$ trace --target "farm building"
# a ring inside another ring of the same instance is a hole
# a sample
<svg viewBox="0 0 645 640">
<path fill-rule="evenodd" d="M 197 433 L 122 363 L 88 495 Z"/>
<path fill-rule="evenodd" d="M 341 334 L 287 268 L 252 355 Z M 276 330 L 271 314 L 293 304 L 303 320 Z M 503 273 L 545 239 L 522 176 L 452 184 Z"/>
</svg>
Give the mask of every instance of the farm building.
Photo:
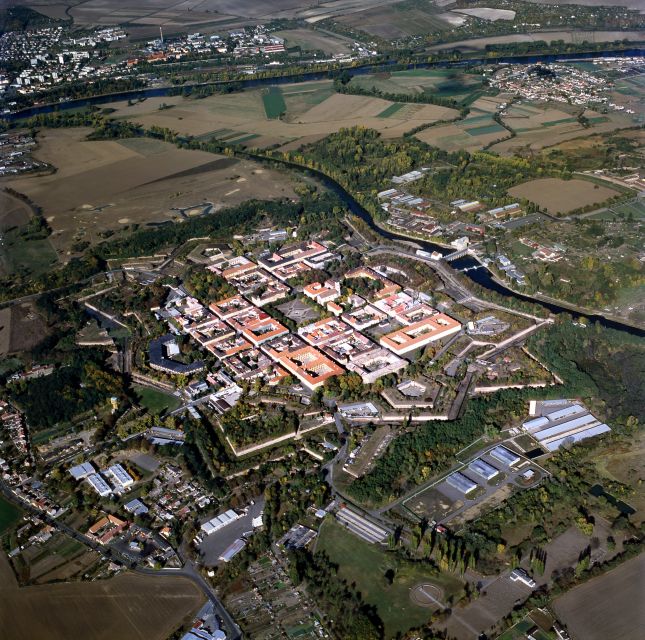
<svg viewBox="0 0 645 640">
<path fill-rule="evenodd" d="M 496 476 L 499 472 L 497 469 L 483 460 L 478 458 L 469 464 L 469 469 L 487 480 L 489 480 Z"/>
<path fill-rule="evenodd" d="M 532 419 L 523 424 L 523 428 L 529 433 L 544 447 L 549 451 L 554 451 L 564 444 L 569 444 L 610 431 L 610 427 L 600 421 L 591 414 L 581 404 L 570 404 L 562 408 L 552 411 L 552 406 L 542 403 L 541 412 L 545 414 Z"/>
<path fill-rule="evenodd" d="M 242 517 L 230 508 L 229 510 L 215 517 L 201 525 L 201 529 L 207 536 L 218 531 L 229 524 Z"/>
<path fill-rule="evenodd" d="M 460 472 L 455 472 L 446 478 L 446 482 L 451 486 L 459 490 L 464 495 L 476 489 L 479 485 L 475 482 L 471 480 Z"/>
<path fill-rule="evenodd" d="M 518 463 L 522 459 L 519 455 L 502 446 L 497 446 L 490 451 L 490 455 L 496 460 L 508 466 L 511 466 Z"/>
</svg>

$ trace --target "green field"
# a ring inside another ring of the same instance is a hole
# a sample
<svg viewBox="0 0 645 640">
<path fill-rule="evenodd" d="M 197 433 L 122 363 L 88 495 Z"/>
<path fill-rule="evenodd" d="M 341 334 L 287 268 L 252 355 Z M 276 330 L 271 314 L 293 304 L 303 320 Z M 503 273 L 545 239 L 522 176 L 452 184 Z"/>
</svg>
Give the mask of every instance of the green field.
<svg viewBox="0 0 645 640">
<path fill-rule="evenodd" d="M 287 109 L 286 104 L 280 88 L 273 86 L 268 89 L 268 92 L 261 94 L 266 115 L 268 119 L 278 119 Z"/>
<path fill-rule="evenodd" d="M 3 242 L 0 246 L 0 274 L 10 275 L 16 273 L 27 271 L 35 275 L 39 275 L 49 270 L 59 259 L 48 238 L 36 239 L 28 239 L 22 236 L 20 227 L 8 230 L 4 235 Z"/>
<path fill-rule="evenodd" d="M 167 411 L 171 411 L 179 407 L 181 403 L 179 398 L 154 389 L 137 385 L 133 385 L 133 389 L 137 395 L 139 403 L 151 412 L 157 414 Z"/>
<path fill-rule="evenodd" d="M 497 133 L 506 132 L 505 128 L 496 123 L 483 126 L 468 128 L 464 129 L 468 134 L 473 136 L 482 135 L 487 135 L 493 133 Z"/>
<path fill-rule="evenodd" d="M 398 112 L 406 104 L 402 103 L 393 103 L 380 113 L 379 113 L 377 117 L 382 118 L 387 118 Z"/>
<path fill-rule="evenodd" d="M 21 511 L 11 503 L 0 497 L 0 537 L 13 526 L 21 517 Z"/>
<path fill-rule="evenodd" d="M 415 69 L 417 70 L 400 71 L 389 74 L 378 74 L 362 76 L 355 76 L 351 81 L 350 85 L 369 90 L 373 88 L 384 93 L 395 93 L 409 95 L 418 95 L 423 94 L 436 97 L 451 98 L 463 104 L 469 104 L 479 97 L 484 93 L 482 77 L 475 74 L 466 74 L 460 71 L 448 70 L 431 70 Z"/>
<path fill-rule="evenodd" d="M 339 565 L 339 575 L 350 584 L 355 582 L 358 590 L 366 603 L 375 606 L 384 624 L 386 637 L 393 637 L 399 632 L 404 632 L 412 627 L 419 626 L 427 622 L 432 613 L 432 609 L 416 606 L 410 599 L 410 589 L 421 582 L 435 584 L 444 591 L 443 602 L 461 592 L 461 582 L 451 575 L 442 574 L 436 575 L 420 563 L 405 563 L 393 552 L 388 552 L 375 545 L 368 544 L 349 532 L 334 520 L 328 518 L 321 527 L 316 552 L 326 552 L 332 561 Z M 384 575 L 390 568 L 396 572 L 393 584 L 389 585 Z"/>
</svg>

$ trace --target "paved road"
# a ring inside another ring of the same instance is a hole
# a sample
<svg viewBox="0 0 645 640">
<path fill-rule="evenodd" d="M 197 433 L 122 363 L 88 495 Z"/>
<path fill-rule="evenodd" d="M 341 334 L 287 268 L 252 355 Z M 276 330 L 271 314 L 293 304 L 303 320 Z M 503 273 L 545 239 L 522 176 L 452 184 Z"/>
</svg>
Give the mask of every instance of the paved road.
<svg viewBox="0 0 645 640">
<path fill-rule="evenodd" d="M 132 563 L 130 559 L 120 553 L 112 547 L 105 547 L 89 537 L 83 534 L 57 519 L 50 516 L 44 511 L 35 507 L 30 503 L 17 495 L 6 483 L 0 481 L 0 492 L 5 498 L 25 511 L 37 516 L 47 523 L 81 543 L 99 553 L 102 557 L 119 563 L 138 573 L 149 575 L 182 576 L 189 579 L 198 586 L 205 596 L 212 602 L 217 613 L 221 618 L 231 640 L 241 640 L 242 634 L 239 628 L 209 584 L 201 574 L 194 563 L 179 551 L 179 556 L 184 564 L 181 569 L 164 569 L 158 570 L 140 567 Z"/>
</svg>

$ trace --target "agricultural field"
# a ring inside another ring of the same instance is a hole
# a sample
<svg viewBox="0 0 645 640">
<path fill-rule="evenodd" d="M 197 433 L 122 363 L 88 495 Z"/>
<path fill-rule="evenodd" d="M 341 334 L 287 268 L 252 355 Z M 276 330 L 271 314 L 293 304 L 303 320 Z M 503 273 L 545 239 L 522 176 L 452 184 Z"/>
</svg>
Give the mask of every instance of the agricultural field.
<svg viewBox="0 0 645 640">
<path fill-rule="evenodd" d="M 470 152 L 480 150 L 499 140 L 510 138 L 510 132 L 495 121 L 493 115 L 497 109 L 497 105 L 504 101 L 504 96 L 492 96 L 478 98 L 472 105 L 467 117 L 454 123 L 430 127 L 414 135 L 418 139 L 431 145 L 452 152 L 464 149 Z"/>
<path fill-rule="evenodd" d="M 19 554 L 12 558 L 12 564 L 21 584 L 43 584 L 59 581 L 77 579 L 100 560 L 99 553 L 90 550 L 83 544 L 61 533 L 57 533 L 45 543 L 28 546 Z"/>
<path fill-rule="evenodd" d="M 623 640 L 636 640 L 641 638 L 645 620 L 642 605 L 642 579 L 645 569 L 645 555 L 641 554 L 619 566 L 606 574 L 593 579 L 573 589 L 553 602 L 553 607 L 557 616 L 567 627 L 573 638 L 619 638 Z"/>
<path fill-rule="evenodd" d="M 303 51 L 312 51 L 319 50 L 329 54 L 340 54 L 349 53 L 350 49 L 345 38 L 334 34 L 330 32 L 322 32 L 311 29 L 300 28 L 274 32 L 275 35 L 284 39 L 286 48 L 299 47 Z"/>
<path fill-rule="evenodd" d="M 108 106 L 116 110 L 111 116 L 129 120 L 147 127 L 154 125 L 168 128 L 181 134 L 192 135 L 204 140 L 215 138 L 226 142 L 243 144 L 248 147 L 263 148 L 277 144 L 297 146 L 317 140 L 344 127 L 359 125 L 376 129 L 386 137 L 396 137 L 420 125 L 456 118 L 459 114 L 455 109 L 425 104 L 407 104 L 389 117 L 378 117 L 394 103 L 379 98 L 334 93 L 331 81 L 322 81 L 272 87 L 269 94 L 266 89 L 256 89 L 225 95 L 216 95 L 198 100 L 175 97 L 160 99 L 151 98 L 129 107 L 125 102 L 112 103 Z M 158 109 L 163 102 L 172 108 Z M 282 100 L 287 110 L 278 118 L 283 109 Z"/>
<path fill-rule="evenodd" d="M 90 245 L 133 224 L 161 223 L 183 219 L 182 211 L 198 205 L 211 204 L 213 210 L 234 205 L 251 198 L 294 197 L 291 179 L 284 173 L 260 168 L 254 163 L 203 152 L 178 149 L 169 143 L 145 138 L 127 139 L 116 141 L 85 141 L 90 130 L 85 128 L 42 130 L 38 137 L 37 156 L 58 168 L 55 174 L 11 179 L 11 187 L 26 195 L 41 208 L 53 233 L 47 239 L 27 242 L 18 237 L 12 240 L 15 246 L 21 242 L 21 256 L 31 256 L 28 265 L 35 271 L 45 269 L 56 258 L 52 250 L 46 251 L 45 243 L 51 243 L 62 259 L 66 260 L 82 246 Z M 11 252 L 6 252 L 5 264 L 11 259 Z"/>
<path fill-rule="evenodd" d="M 144 576 L 133 574 L 125 574 L 106 580 L 19 587 L 4 554 L 0 558 L 0 620 L 12 620 L 12 625 L 0 624 L 0 640 L 31 640 L 44 637 L 54 640 L 67 640 L 71 638 L 86 638 L 90 640 L 110 640 L 115 637 L 129 638 L 139 640 L 165 640 L 189 615 L 193 615 L 203 603 L 203 596 L 193 583 L 181 577 Z"/>
<path fill-rule="evenodd" d="M 359 30 L 385 40 L 390 40 L 420 35 L 439 30 L 444 30 L 450 28 L 451 18 L 446 19 L 440 8 L 429 2 L 423 4 L 417 3 L 405 3 L 402 7 L 396 3 L 385 3 L 381 6 L 350 14 L 337 18 L 335 21 L 346 27 Z"/>
<path fill-rule="evenodd" d="M 601 30 L 590 32 L 573 29 L 558 31 L 536 31 L 532 33 L 520 33 L 507 35 L 473 38 L 432 46 L 428 49 L 434 51 L 457 49 L 461 51 L 482 51 L 489 45 L 546 41 L 551 42 L 562 40 L 566 43 L 576 43 L 593 36 L 595 42 L 611 42 L 624 39 L 630 41 L 639 42 L 645 40 L 645 31 L 605 31 Z"/>
<path fill-rule="evenodd" d="M 394 554 L 386 552 L 377 546 L 366 543 L 350 533 L 334 520 L 327 519 L 321 529 L 315 553 L 326 552 L 333 563 L 339 564 L 339 576 L 350 584 L 355 583 L 358 590 L 367 604 L 375 606 L 380 617 L 384 623 L 386 637 L 391 637 L 412 627 L 421 625 L 428 621 L 434 609 L 421 599 L 413 600 L 411 591 L 418 585 L 430 585 L 435 586 L 437 599 L 444 603 L 461 592 L 461 582 L 450 574 L 435 574 L 419 565 L 409 564 L 402 564 Z M 389 569 L 396 571 L 391 586 L 384 575 Z"/>
<path fill-rule="evenodd" d="M 600 204 L 620 193 L 614 189 L 596 184 L 590 181 L 580 179 L 564 180 L 556 178 L 543 178 L 520 184 L 508 190 L 512 197 L 527 199 L 552 214 L 557 215 L 567 214 L 571 211 L 591 205 Z"/>
<path fill-rule="evenodd" d="M 462 104 L 469 104 L 484 93 L 486 89 L 483 83 L 483 76 L 476 73 L 466 73 L 460 70 L 448 69 L 415 69 L 410 70 L 354 76 L 350 82 L 350 87 L 354 86 L 368 90 L 374 88 L 385 93 L 398 93 L 412 96 L 425 94 L 437 97 L 453 99 Z"/>
<path fill-rule="evenodd" d="M 605 114 L 588 109 L 582 113 L 588 126 L 583 126 L 577 116 L 579 109 L 558 103 L 552 104 L 542 104 L 523 101 L 512 104 L 507 110 L 502 121 L 515 132 L 515 136 L 492 146 L 491 149 L 505 156 L 519 153 L 536 151 L 582 137 L 587 137 L 594 134 L 604 134 L 636 124 L 635 117 L 621 112 L 612 111 Z"/>
<path fill-rule="evenodd" d="M 0 309 L 0 358 L 5 358 L 8 354 L 31 350 L 49 334 L 48 328 L 32 302 L 27 302 Z"/>
</svg>

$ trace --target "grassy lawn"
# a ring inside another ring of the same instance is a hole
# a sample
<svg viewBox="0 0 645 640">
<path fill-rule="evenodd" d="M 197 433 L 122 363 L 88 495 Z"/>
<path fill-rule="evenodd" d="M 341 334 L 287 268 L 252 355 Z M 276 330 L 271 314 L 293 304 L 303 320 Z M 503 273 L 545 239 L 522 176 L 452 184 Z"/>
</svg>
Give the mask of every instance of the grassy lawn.
<svg viewBox="0 0 645 640">
<path fill-rule="evenodd" d="M 12 527 L 14 523 L 18 521 L 22 513 L 19 508 L 16 507 L 11 503 L 0 497 L 0 536 Z"/>
<path fill-rule="evenodd" d="M 133 388 L 137 395 L 139 403 L 151 412 L 157 414 L 161 413 L 165 410 L 171 411 L 179 407 L 181 403 L 178 397 L 153 389 L 134 384 Z"/>
<path fill-rule="evenodd" d="M 270 87 L 266 93 L 263 93 L 262 98 L 266 115 L 268 119 L 278 119 L 282 113 L 286 112 L 287 108 L 280 87 Z"/>
<path fill-rule="evenodd" d="M 59 259 L 48 238 L 38 239 L 27 239 L 20 235 L 20 229 L 16 228 L 5 232 L 4 241 L 0 249 L 0 271 L 10 274 L 25 270 L 35 275 L 39 275 L 50 269 Z"/>
<path fill-rule="evenodd" d="M 404 632 L 412 627 L 421 625 L 428 621 L 432 613 L 432 609 L 419 607 L 410 600 L 410 589 L 421 582 L 431 583 L 435 584 L 444 591 L 443 601 L 461 591 L 461 582 L 451 575 L 442 574 L 434 575 L 430 569 L 413 563 L 404 564 L 394 553 L 390 553 L 375 545 L 368 544 L 350 533 L 334 520 L 328 518 L 321 527 L 316 552 L 326 552 L 332 561 L 340 565 L 339 575 L 350 583 L 355 583 L 366 603 L 375 606 L 384 624 L 386 637 L 393 637 L 398 632 Z M 392 586 L 388 584 L 384 573 L 392 568 L 396 573 Z"/>
</svg>

